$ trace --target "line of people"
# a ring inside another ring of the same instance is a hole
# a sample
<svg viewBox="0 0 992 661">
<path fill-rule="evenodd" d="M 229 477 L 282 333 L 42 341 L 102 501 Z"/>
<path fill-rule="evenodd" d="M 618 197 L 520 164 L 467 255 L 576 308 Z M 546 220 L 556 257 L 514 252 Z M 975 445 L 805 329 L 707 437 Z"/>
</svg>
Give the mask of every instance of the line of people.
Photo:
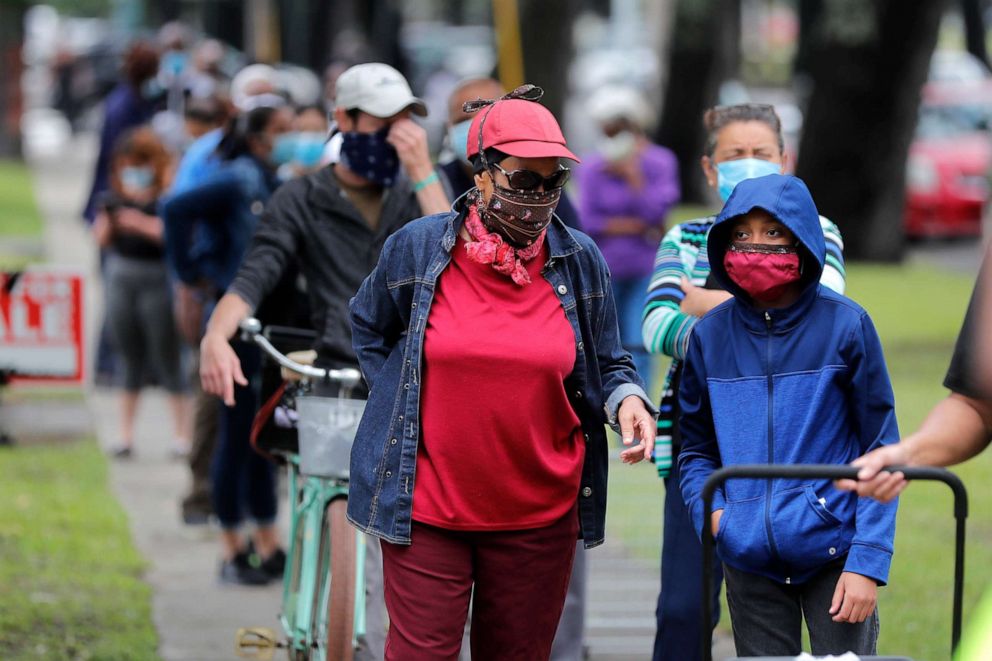
<svg viewBox="0 0 992 661">
<path fill-rule="evenodd" d="M 126 366 L 119 457 L 131 454 L 136 402 L 149 362 L 172 395 L 177 440 L 192 437 L 193 488 L 183 505 L 188 522 L 215 515 L 222 525 L 222 580 L 261 585 L 281 575 L 285 560 L 275 526 L 275 469 L 248 446 L 261 368 L 258 352 L 235 339 L 238 322 L 251 313 L 269 323 L 313 328 L 319 365 L 362 367 L 370 400 L 353 452 L 349 518 L 378 541 L 368 545 L 367 631 L 359 658 L 455 658 L 470 648 L 474 658 L 581 658 L 585 549 L 603 541 L 606 498 L 607 422 L 620 432 L 625 463 L 652 457 L 667 489 L 655 659 L 690 659 L 698 652 L 700 484 L 721 463 L 799 461 L 844 463 L 898 438 L 891 391 L 877 338 L 866 313 L 844 297 L 843 245 L 836 225 L 819 215 L 803 183 L 786 175 L 780 123 L 771 106 L 747 105 L 712 109 L 704 119 L 710 137 L 701 164 L 708 181 L 727 203 L 721 213 L 664 230 L 667 212 L 680 198 L 674 156 L 646 139 L 651 112 L 630 90 L 606 90 L 589 105 L 603 135 L 600 152 L 581 166 L 578 213 L 563 189 L 572 171 L 561 160 L 579 161 L 532 86 L 506 93 L 493 79 L 465 81 L 451 95 L 448 142 L 456 158 L 435 168 L 423 129 L 411 117 L 427 111 L 397 70 L 375 63 L 349 67 L 335 82 L 334 139 L 321 108 L 293 108 L 265 65 L 252 65 L 232 85 L 232 103 L 188 104 L 189 143 L 177 166 L 155 131 L 142 123 L 116 138 L 107 161 L 109 193 L 98 197 L 94 234 L 107 252 L 108 321 Z M 886 581 L 894 531 L 894 506 L 862 502 L 820 484 L 779 482 L 767 487 L 748 483 L 722 491 L 711 522 L 726 575 L 737 647 L 741 654 L 795 654 L 804 616 L 817 652 L 873 652 L 877 638 L 876 587 Z M 178 338 L 195 347 L 202 391 L 195 394 L 189 433 Z M 642 339 L 647 351 L 674 358 L 658 403 L 649 397 L 650 363 L 626 349 Z M 256 523 L 250 541 L 240 530 L 246 518 Z M 471 596 L 470 642 L 463 643 Z"/>
</svg>

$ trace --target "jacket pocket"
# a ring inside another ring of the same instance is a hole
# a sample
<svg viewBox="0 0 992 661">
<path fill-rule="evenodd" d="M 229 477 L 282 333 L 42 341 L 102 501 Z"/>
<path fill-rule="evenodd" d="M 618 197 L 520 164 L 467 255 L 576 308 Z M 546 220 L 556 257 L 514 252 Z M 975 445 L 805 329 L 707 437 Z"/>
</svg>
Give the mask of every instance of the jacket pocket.
<svg viewBox="0 0 992 661">
<path fill-rule="evenodd" d="M 740 568 L 751 567 L 755 568 L 763 566 L 769 561 L 770 551 L 763 523 L 763 497 L 746 500 L 727 502 L 723 513 L 715 540 L 717 553 L 724 562 Z"/>
<path fill-rule="evenodd" d="M 806 485 L 800 488 L 779 492 L 774 495 L 773 528 L 780 556 L 786 565 L 799 572 L 819 567 L 841 556 L 846 549 L 842 549 L 843 524 L 826 506 L 825 502 L 819 498 L 811 485 Z"/>
</svg>

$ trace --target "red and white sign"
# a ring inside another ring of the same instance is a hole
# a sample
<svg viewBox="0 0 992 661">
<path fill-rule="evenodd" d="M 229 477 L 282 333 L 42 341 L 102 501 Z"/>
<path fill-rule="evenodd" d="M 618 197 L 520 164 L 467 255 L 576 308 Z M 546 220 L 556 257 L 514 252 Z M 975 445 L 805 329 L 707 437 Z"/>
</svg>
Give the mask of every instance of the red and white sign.
<svg viewBox="0 0 992 661">
<path fill-rule="evenodd" d="M 60 381 L 82 383 L 84 374 L 83 289 L 83 276 L 78 272 L 46 266 L 32 266 L 22 272 L 0 272 L 0 370 L 11 371 L 17 379 L 55 379 Z"/>
</svg>

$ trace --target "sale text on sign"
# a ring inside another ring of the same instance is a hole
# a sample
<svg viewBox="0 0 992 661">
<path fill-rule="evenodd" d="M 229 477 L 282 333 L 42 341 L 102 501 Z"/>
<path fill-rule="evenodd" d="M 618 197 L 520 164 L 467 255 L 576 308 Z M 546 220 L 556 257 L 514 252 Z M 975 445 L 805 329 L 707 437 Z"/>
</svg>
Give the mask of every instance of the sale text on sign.
<svg viewBox="0 0 992 661">
<path fill-rule="evenodd" d="M 84 369 L 83 306 L 83 276 L 76 272 L 54 267 L 33 266 L 22 272 L 0 272 L 0 370 L 12 372 L 16 378 L 46 379 L 82 382 Z"/>
</svg>

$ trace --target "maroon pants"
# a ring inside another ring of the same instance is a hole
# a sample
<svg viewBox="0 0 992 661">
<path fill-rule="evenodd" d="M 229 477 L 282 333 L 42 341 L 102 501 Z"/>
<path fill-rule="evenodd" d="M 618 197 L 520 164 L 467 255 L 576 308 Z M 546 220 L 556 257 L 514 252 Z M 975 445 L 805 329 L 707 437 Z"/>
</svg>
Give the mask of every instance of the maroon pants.
<svg viewBox="0 0 992 661">
<path fill-rule="evenodd" d="M 562 611 L 574 556 L 579 523 L 575 509 L 550 526 L 531 530 L 496 532 L 468 532 L 447 530 L 414 522 L 410 546 L 382 543 L 385 598 L 390 624 L 384 655 L 387 661 L 453 660 L 458 658 L 471 596 L 472 602 L 471 649 L 473 661 L 547 660 Z"/>
</svg>

